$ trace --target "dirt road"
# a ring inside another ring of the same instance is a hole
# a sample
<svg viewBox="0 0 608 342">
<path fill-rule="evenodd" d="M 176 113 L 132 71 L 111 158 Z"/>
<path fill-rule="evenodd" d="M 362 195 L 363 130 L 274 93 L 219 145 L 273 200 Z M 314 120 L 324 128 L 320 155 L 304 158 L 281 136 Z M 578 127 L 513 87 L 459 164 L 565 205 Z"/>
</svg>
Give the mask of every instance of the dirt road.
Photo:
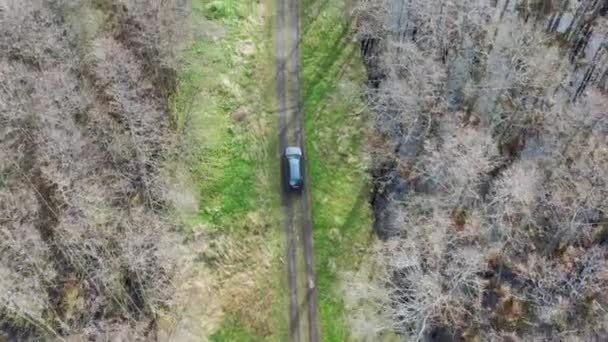
<svg viewBox="0 0 608 342">
<path fill-rule="evenodd" d="M 281 173 L 282 205 L 286 241 L 287 273 L 288 280 L 290 340 L 298 342 L 302 340 L 319 341 L 317 311 L 317 296 L 315 287 L 312 225 L 307 179 L 301 192 L 288 191 L 285 185 L 285 167 L 281 166 Z M 300 77 L 300 52 L 299 48 L 300 32 L 300 11 L 299 0 L 277 0 L 276 37 L 276 69 L 277 97 L 279 120 L 279 152 L 281 156 L 288 145 L 298 145 L 304 150 L 304 162 L 307 158 L 304 143 L 304 120 L 301 100 Z M 304 175 L 308 174 L 304 166 Z"/>
</svg>

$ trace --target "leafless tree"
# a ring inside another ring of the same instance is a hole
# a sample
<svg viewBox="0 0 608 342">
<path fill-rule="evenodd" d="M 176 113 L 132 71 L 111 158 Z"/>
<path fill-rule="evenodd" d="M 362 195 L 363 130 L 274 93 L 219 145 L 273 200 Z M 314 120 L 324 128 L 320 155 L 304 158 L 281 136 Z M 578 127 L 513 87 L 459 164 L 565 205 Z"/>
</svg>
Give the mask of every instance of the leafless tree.
<svg viewBox="0 0 608 342">
<path fill-rule="evenodd" d="M 373 301 L 385 318 L 369 329 L 376 332 L 389 328 L 417 341 L 442 328 L 454 335 L 496 340 L 516 335 L 524 339 L 542 339 L 558 335 L 570 338 L 599 339 L 605 326 L 607 257 L 606 194 L 607 147 L 606 100 L 599 82 L 574 97 L 571 86 L 585 76 L 568 56 L 570 47 L 559 43 L 564 37 L 538 24 L 563 9 L 545 2 L 493 1 L 413 1 L 361 2 L 361 38 L 371 37 L 382 44 L 375 49 L 372 68 L 381 71 L 380 81 L 372 85 L 366 94 L 372 114 L 370 140 L 376 171 L 376 196 L 383 196 L 392 221 L 384 224 L 400 227 L 377 253 L 384 267 L 373 284 L 385 284 L 385 294 L 374 291 Z M 575 6 L 577 38 L 584 29 L 581 23 L 595 22 L 596 30 L 604 30 L 605 24 L 595 13 L 597 2 L 587 1 Z"/>
<path fill-rule="evenodd" d="M 171 311 L 176 277 L 188 263 L 174 221 L 169 218 L 172 200 L 165 197 L 167 182 L 163 168 L 167 160 L 171 138 L 170 119 L 167 109 L 168 97 L 175 82 L 174 57 L 168 40 L 178 12 L 188 13 L 181 2 L 159 1 L 148 7 L 136 2 L 102 1 L 97 4 L 107 21 L 98 37 L 84 37 L 78 15 L 92 4 L 87 1 L 5 1 L 0 2 L 0 126 L 0 308 L 0 338 L 76 340 L 103 338 L 113 340 L 153 340 L 158 316 Z"/>
</svg>

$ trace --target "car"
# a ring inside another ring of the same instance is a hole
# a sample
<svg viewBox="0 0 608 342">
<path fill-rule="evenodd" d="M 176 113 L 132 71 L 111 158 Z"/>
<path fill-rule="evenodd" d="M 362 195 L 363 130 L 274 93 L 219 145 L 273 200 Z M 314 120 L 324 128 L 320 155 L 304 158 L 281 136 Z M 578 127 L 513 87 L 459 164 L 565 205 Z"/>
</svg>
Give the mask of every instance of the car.
<svg viewBox="0 0 608 342">
<path fill-rule="evenodd" d="M 303 178 L 302 165 L 302 151 L 300 147 L 294 146 L 290 146 L 285 149 L 285 154 L 287 173 L 286 171 L 287 183 L 290 189 L 297 190 L 302 188 L 304 182 Z"/>
</svg>

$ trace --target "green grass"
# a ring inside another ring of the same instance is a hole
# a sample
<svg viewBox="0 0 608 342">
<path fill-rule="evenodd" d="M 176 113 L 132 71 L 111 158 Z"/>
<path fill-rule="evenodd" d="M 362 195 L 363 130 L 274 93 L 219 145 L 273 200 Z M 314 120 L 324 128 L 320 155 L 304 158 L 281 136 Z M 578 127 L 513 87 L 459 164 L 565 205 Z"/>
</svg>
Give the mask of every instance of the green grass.
<svg viewBox="0 0 608 342">
<path fill-rule="evenodd" d="M 186 220 L 191 229 L 206 229 L 214 236 L 225 234 L 247 246 L 247 253 L 261 249 L 252 244 L 264 242 L 264 250 L 270 248 L 273 255 L 273 279 L 265 281 L 274 293 L 282 293 L 283 268 L 279 261 L 282 253 L 282 232 L 279 227 L 280 208 L 276 182 L 276 119 L 269 109 L 273 92 L 272 79 L 273 71 L 267 72 L 272 66 L 272 49 L 267 47 L 268 28 L 256 14 L 256 0 L 193 0 L 193 24 L 202 34 L 195 33 L 195 39 L 184 57 L 184 67 L 179 76 L 178 88 L 171 102 L 175 129 L 184 134 L 184 162 L 189 168 L 193 186 L 200 195 L 199 212 Z M 211 341 L 261 341 L 272 337 L 258 333 L 248 318 L 240 316 L 239 310 L 227 311 L 218 330 L 209 337 Z M 277 298 L 271 305 L 269 317 L 265 317 L 273 327 L 280 326 L 279 307 L 283 308 L 283 298 Z M 232 115 L 241 109 L 249 112 L 243 121 L 233 120 Z M 241 49 L 244 43 L 258 47 L 252 52 Z M 214 269 L 221 273 L 221 265 Z M 246 263 L 238 267 L 246 268 Z"/>
<path fill-rule="evenodd" d="M 202 9 L 206 17 L 210 19 L 222 19 L 230 21 L 235 21 L 240 19 L 244 19 L 247 13 L 248 6 L 247 1 L 237 0 L 213 0 L 211 1 L 207 1 L 194 8 Z"/>
<path fill-rule="evenodd" d="M 364 256 L 357 253 L 357 248 L 367 245 L 371 238 L 371 212 L 368 204 L 369 184 L 365 154 L 363 146 L 365 119 L 360 89 L 364 83 L 364 71 L 360 62 L 357 47 L 353 41 L 349 24 L 344 17 L 339 2 L 328 3 L 319 16 L 306 22 L 302 51 L 305 127 L 308 158 L 309 183 L 311 187 L 317 283 L 319 299 L 322 341 L 344 341 L 352 339 L 346 321 L 344 305 L 337 289 L 339 271 L 355 269 Z"/>
<path fill-rule="evenodd" d="M 243 215 L 259 207 L 259 193 L 266 190 L 267 185 L 259 182 L 260 169 L 267 168 L 266 150 L 260 148 L 265 142 L 265 132 L 252 131 L 248 121 L 246 125 L 235 122 L 230 116 L 237 110 L 248 110 L 247 120 L 265 120 L 264 116 L 258 112 L 262 104 L 258 91 L 253 91 L 257 83 L 254 77 L 256 66 L 256 56 L 239 55 L 237 44 L 251 38 L 254 33 L 245 31 L 236 13 L 246 12 L 248 8 L 253 6 L 253 1 L 211 1 L 197 0 L 193 4 L 195 18 L 213 18 L 204 22 L 210 23 L 216 21 L 221 23 L 223 37 L 196 39 L 186 57 L 186 68 L 180 75 L 178 89 L 173 98 L 173 112 L 177 114 L 174 120 L 177 129 L 188 131 L 190 148 L 188 164 L 201 199 L 199 215 L 200 221 L 218 229 L 229 227 Z"/>
<path fill-rule="evenodd" d="M 228 319 L 223 322 L 223 324 L 220 329 L 209 337 L 210 342 L 252 342 L 263 341 L 259 337 L 255 336 L 255 334 L 251 332 L 245 327 L 243 327 L 239 321 L 235 320 Z"/>
</svg>

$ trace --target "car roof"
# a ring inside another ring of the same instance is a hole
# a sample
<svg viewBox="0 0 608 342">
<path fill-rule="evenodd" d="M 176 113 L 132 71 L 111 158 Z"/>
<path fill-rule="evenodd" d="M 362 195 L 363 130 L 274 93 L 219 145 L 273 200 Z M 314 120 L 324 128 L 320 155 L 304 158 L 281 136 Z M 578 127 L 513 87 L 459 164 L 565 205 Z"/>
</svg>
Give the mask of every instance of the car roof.
<svg viewBox="0 0 608 342">
<path fill-rule="evenodd" d="M 291 146 L 286 148 L 285 153 L 287 155 L 296 155 L 301 156 L 302 154 L 301 148 L 296 146 Z"/>
<path fill-rule="evenodd" d="M 300 170 L 300 161 L 294 158 L 289 160 L 290 168 L 289 167 L 290 173 L 290 180 L 299 180 L 301 179 Z"/>
</svg>

